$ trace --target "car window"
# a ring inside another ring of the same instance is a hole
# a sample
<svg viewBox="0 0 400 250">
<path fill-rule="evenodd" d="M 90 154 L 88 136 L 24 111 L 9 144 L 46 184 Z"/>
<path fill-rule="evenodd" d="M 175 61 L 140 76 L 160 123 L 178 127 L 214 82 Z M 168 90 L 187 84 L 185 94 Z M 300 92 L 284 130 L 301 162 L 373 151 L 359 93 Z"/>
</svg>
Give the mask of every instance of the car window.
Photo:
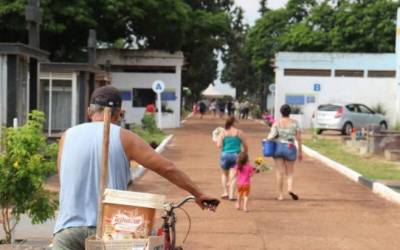
<svg viewBox="0 0 400 250">
<path fill-rule="evenodd" d="M 358 105 L 359 108 L 361 113 L 370 114 L 374 113 L 369 109 L 369 108 L 364 105 Z"/>
<path fill-rule="evenodd" d="M 340 107 L 341 106 L 330 104 L 324 104 L 326 105 L 322 105 L 318 106 L 318 111 L 337 111 Z"/>
<path fill-rule="evenodd" d="M 347 111 L 354 112 L 358 112 L 358 108 L 353 104 L 349 104 L 351 105 L 347 105 L 346 108 L 349 110 Z"/>
</svg>

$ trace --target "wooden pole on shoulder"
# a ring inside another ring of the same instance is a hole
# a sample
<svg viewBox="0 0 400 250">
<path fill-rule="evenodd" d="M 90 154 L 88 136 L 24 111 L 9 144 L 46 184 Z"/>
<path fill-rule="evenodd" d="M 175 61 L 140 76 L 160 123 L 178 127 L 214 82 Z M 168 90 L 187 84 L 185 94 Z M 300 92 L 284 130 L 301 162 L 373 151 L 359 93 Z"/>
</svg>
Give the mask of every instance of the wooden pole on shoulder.
<svg viewBox="0 0 400 250">
<path fill-rule="evenodd" d="M 99 187 L 99 192 L 98 209 L 97 220 L 96 239 L 102 239 L 102 234 L 103 220 L 102 222 L 103 214 L 103 209 L 102 202 L 104 198 L 104 191 L 108 184 L 108 169 L 109 147 L 110 128 L 111 118 L 111 108 L 107 107 L 104 110 L 104 118 L 103 139 L 102 148 L 101 167 Z"/>
</svg>

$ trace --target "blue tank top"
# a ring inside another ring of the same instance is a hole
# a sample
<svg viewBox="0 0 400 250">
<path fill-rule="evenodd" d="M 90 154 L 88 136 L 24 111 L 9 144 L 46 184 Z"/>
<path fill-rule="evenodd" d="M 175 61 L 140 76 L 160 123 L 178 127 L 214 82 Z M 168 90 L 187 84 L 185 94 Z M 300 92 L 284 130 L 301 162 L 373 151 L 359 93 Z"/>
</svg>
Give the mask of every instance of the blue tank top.
<svg viewBox="0 0 400 250">
<path fill-rule="evenodd" d="M 103 122 L 93 122 L 79 125 L 71 128 L 66 131 L 60 165 L 60 205 L 59 212 L 54 231 L 55 233 L 65 228 L 84 226 L 96 226 L 98 205 L 100 172 L 103 130 Z M 120 139 L 120 127 L 115 125 L 111 125 L 110 132 L 109 159 L 108 188 L 126 190 L 130 179 L 130 166 Z"/>
<path fill-rule="evenodd" d="M 222 152 L 227 153 L 239 153 L 241 150 L 241 141 L 239 137 L 240 136 L 225 136 L 223 140 L 223 147 Z"/>
</svg>

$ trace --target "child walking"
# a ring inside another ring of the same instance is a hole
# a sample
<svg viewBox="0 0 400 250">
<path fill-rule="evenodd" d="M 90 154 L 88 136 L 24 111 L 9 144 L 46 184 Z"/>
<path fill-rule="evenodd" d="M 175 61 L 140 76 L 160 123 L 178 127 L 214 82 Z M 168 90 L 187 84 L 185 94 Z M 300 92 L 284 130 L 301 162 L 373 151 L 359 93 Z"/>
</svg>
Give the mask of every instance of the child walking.
<svg viewBox="0 0 400 250">
<path fill-rule="evenodd" d="M 235 175 L 233 178 L 236 176 L 237 184 L 237 189 L 238 197 L 236 205 L 236 209 L 240 210 L 242 209 L 242 207 L 244 212 L 249 212 L 248 205 L 248 200 L 250 191 L 251 177 L 256 171 L 254 167 L 249 164 L 249 161 L 248 156 L 246 152 L 241 152 L 238 156 L 237 160 L 237 164 L 235 167 Z M 242 199 L 243 201 L 243 207 L 242 206 Z"/>
</svg>

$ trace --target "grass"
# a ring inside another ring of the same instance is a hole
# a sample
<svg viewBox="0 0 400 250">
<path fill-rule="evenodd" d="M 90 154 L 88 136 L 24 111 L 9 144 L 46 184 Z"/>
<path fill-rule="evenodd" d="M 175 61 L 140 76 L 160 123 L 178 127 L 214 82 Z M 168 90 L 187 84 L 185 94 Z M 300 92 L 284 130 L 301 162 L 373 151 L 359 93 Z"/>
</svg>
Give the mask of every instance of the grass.
<svg viewBox="0 0 400 250">
<path fill-rule="evenodd" d="M 185 109 L 182 110 L 181 118 L 182 120 L 186 118 L 192 111 L 185 108 Z"/>
<path fill-rule="evenodd" d="M 305 139 L 303 143 L 307 146 L 317 151 L 331 159 L 336 161 L 354 170 L 364 176 L 370 179 L 381 180 L 400 180 L 400 168 L 398 164 L 392 163 L 379 159 L 371 157 L 364 157 L 351 152 L 346 146 L 337 141 L 326 139 L 320 139 L 315 141 L 311 139 Z"/>
<path fill-rule="evenodd" d="M 136 125 L 131 128 L 131 130 L 139 136 L 149 144 L 153 146 L 154 148 L 154 145 L 159 145 L 166 137 L 167 136 L 166 133 L 161 130 L 157 129 L 153 131 L 146 130 L 141 127 L 142 126 Z"/>
</svg>

